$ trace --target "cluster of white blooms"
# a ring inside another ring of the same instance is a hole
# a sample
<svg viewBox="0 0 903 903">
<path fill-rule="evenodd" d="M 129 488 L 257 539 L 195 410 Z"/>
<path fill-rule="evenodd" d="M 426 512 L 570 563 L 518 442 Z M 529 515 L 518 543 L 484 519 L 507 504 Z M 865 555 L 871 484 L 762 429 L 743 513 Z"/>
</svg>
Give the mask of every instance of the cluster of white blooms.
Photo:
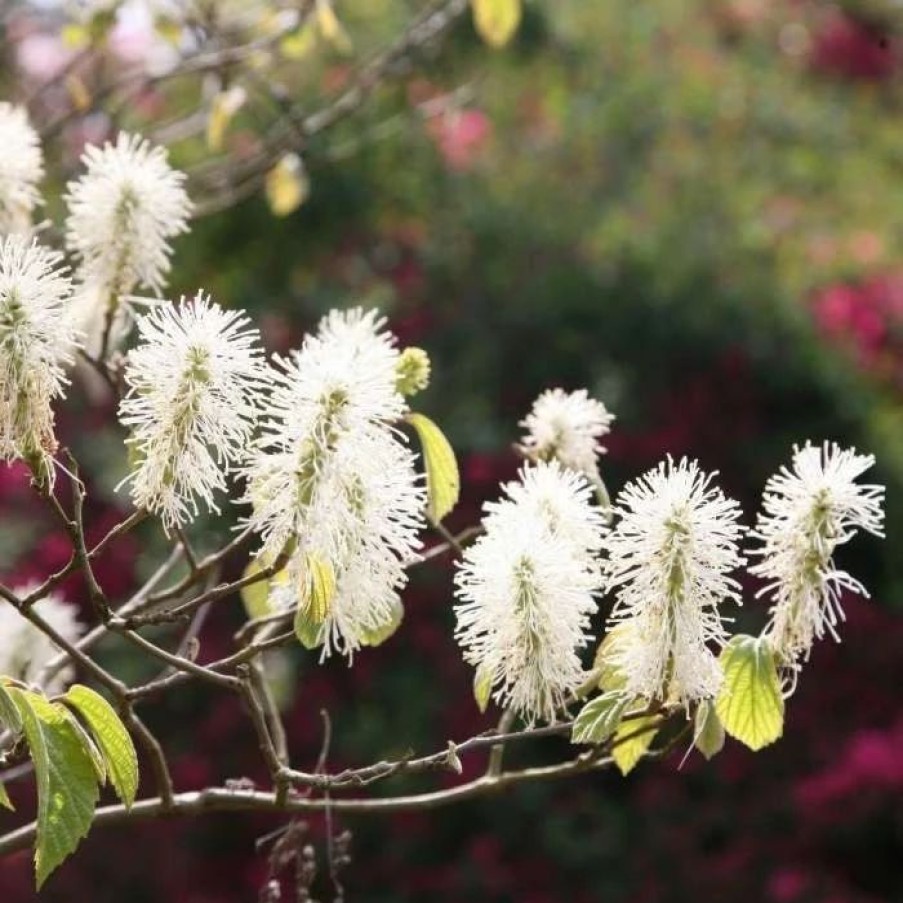
<svg viewBox="0 0 903 903">
<path fill-rule="evenodd" d="M 271 559 L 289 553 L 288 583 L 273 587 L 275 604 L 298 606 L 297 586 L 304 584 L 311 559 L 328 566 L 334 574 L 337 589 L 318 633 L 326 656 L 336 649 L 350 655 L 398 615 L 397 592 L 405 584 L 404 564 L 414 558 L 419 547 L 418 532 L 423 525 L 424 491 L 415 469 L 415 458 L 392 425 L 408 411 L 396 385 L 399 356 L 394 339 L 375 312 L 331 312 L 289 359 L 278 359 L 262 420 L 262 434 L 248 470 L 248 499 L 254 508 L 249 522 L 263 539 L 262 558 Z"/>
<path fill-rule="evenodd" d="M 78 338 L 65 311 L 71 295 L 71 283 L 61 266 L 61 256 L 17 234 L 0 239 L 0 460 L 27 459 L 33 468 L 53 454 L 56 446 L 53 430 L 52 400 L 62 394 L 66 380 L 64 367 L 71 363 Z M 54 472 L 48 468 L 43 477 L 52 481 Z"/>
<path fill-rule="evenodd" d="M 618 522 L 605 541 L 607 588 L 617 593 L 609 624 L 626 624 L 611 661 L 625 678 L 627 692 L 640 697 L 684 704 L 711 697 L 717 692 L 723 675 L 710 645 L 721 646 L 727 638 L 719 607 L 725 600 L 739 601 L 738 584 L 728 575 L 743 562 L 738 546 L 743 530 L 738 522 L 740 507 L 712 484 L 712 475 L 701 472 L 696 463 L 682 459 L 676 466 L 670 458 L 620 491 L 614 510 Z"/>
<path fill-rule="evenodd" d="M 788 664 L 807 658 L 814 642 L 829 633 L 837 639 L 836 624 L 845 617 L 840 602 L 843 589 L 869 595 L 857 580 L 834 566 L 834 549 L 850 540 L 859 528 L 882 537 L 884 487 L 857 483 L 858 478 L 875 463 L 872 455 L 858 455 L 854 449 L 843 449 L 830 442 L 819 447 L 808 444 L 794 450 L 791 469 L 785 467 L 768 481 L 763 498 L 763 509 L 753 534 L 762 544 L 753 553 L 762 559 L 749 570 L 769 581 L 763 591 L 773 598 L 770 623 L 766 634 L 777 654 Z"/>
<path fill-rule="evenodd" d="M 522 469 L 519 482 L 503 486 L 505 499 L 485 505 L 484 535 L 466 550 L 455 578 L 458 591 L 456 638 L 464 651 L 465 660 L 477 668 L 478 680 L 485 680 L 492 689 L 494 698 L 531 722 L 540 719 L 552 720 L 585 677 L 578 652 L 590 642 L 590 617 L 598 607 L 594 596 L 601 590 L 603 581 L 596 556 L 602 544 L 605 529 L 601 511 L 591 503 L 592 489 L 584 477 L 561 468 L 557 462 L 542 462 Z"/>
<path fill-rule="evenodd" d="M 521 449 L 528 458 L 535 460 L 557 459 L 566 467 L 593 477 L 597 472 L 596 457 L 605 452 L 599 440 L 608 433 L 614 418 L 602 402 L 590 397 L 585 389 L 567 393 L 557 388 L 544 392 L 536 399 L 530 412 L 520 425 L 528 431 L 521 441 Z"/>
<path fill-rule="evenodd" d="M 32 224 L 32 212 L 41 199 L 37 187 L 44 174 L 42 152 L 37 134 L 31 125 L 24 109 L 5 102 L 0 102 L 0 235 L 27 232 Z"/>
<path fill-rule="evenodd" d="M 257 332 L 241 313 L 223 310 L 200 291 L 194 299 L 176 305 L 160 305 L 138 321 L 139 344 L 128 353 L 124 377 L 129 390 L 120 405 L 120 421 L 131 430 L 130 445 L 138 463 L 128 478 L 135 506 L 159 514 L 165 529 L 183 525 L 198 515 L 198 501 L 203 501 L 209 509 L 217 510 L 213 494 L 226 488 L 226 475 L 243 461 L 256 423 L 265 370 Z"/>
<path fill-rule="evenodd" d="M 129 295 L 139 287 L 160 293 L 170 267 L 171 239 L 185 231 L 192 208 L 184 189 L 184 175 L 168 166 L 166 149 L 151 146 L 144 138 L 120 133 L 115 144 L 107 143 L 101 148 L 89 145 L 83 157 L 86 173 L 68 185 L 66 199 L 69 213 L 66 224 L 66 244 L 79 263 L 76 279 L 78 287 L 73 307 L 78 324 L 87 336 L 87 348 L 97 355 L 122 339 L 132 323 Z"/>
<path fill-rule="evenodd" d="M 31 685 L 39 684 L 45 667 L 60 650 L 44 632 L 27 620 L 9 603 L 0 601 L 0 675 L 11 677 Z M 85 627 L 79 622 L 75 608 L 56 595 L 51 594 L 35 602 L 32 611 L 66 641 L 74 642 L 79 639 Z M 74 676 L 71 666 L 65 666 L 42 684 L 42 689 L 50 695 L 62 691 Z M 17 597 L 24 598 L 34 589 L 31 585 L 14 589 Z"/>
</svg>

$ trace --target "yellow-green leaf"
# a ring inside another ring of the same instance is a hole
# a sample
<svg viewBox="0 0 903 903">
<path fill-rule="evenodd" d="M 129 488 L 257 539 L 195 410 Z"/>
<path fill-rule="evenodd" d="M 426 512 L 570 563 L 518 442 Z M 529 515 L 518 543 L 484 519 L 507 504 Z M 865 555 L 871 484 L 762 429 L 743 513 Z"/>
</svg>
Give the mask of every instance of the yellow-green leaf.
<svg viewBox="0 0 903 903">
<path fill-rule="evenodd" d="M 295 636 L 303 647 L 309 650 L 316 648 L 321 644 L 321 633 L 322 623 L 315 623 L 300 605 L 296 610 L 293 625 Z"/>
<path fill-rule="evenodd" d="M 363 645 L 374 647 L 379 646 L 396 633 L 402 622 L 404 614 L 403 604 L 397 598 L 392 600 L 392 611 L 389 619 L 377 628 L 363 631 L 361 637 Z"/>
<path fill-rule="evenodd" d="M 302 60 L 311 53 L 316 46 L 316 34 L 312 25 L 308 22 L 301 27 L 282 38 L 279 45 L 281 52 L 285 58 L 294 61 Z"/>
<path fill-rule="evenodd" d="M 330 0 L 317 0 L 316 9 L 316 19 L 322 37 L 339 52 L 343 54 L 350 53 L 353 48 L 351 40 L 336 15 Z"/>
<path fill-rule="evenodd" d="M 612 757 L 621 774 L 626 776 L 637 764 L 649 748 L 657 732 L 657 717 L 653 715 L 645 715 L 621 721 L 614 734 L 614 744 L 612 748 Z M 643 710 L 647 707 L 646 700 L 641 700 Z"/>
<path fill-rule="evenodd" d="M 500 48 L 506 45 L 517 31 L 522 15 L 522 0 L 471 0 L 474 25 L 481 38 L 489 45 L 496 48 Z"/>
<path fill-rule="evenodd" d="M 633 628 L 630 622 L 621 622 L 610 629 L 599 646 L 596 653 L 593 670 L 598 677 L 598 687 L 604 691 L 619 690 L 625 686 L 626 680 L 616 663 L 620 653 L 620 648 L 626 639 L 629 631 Z"/>
<path fill-rule="evenodd" d="M 760 638 L 738 635 L 731 640 L 722 652 L 720 659 L 724 672 L 724 680 L 715 704 L 715 710 L 726 732 L 752 749 L 757 750 L 777 740 L 783 732 L 784 702 L 773 654 L 767 643 Z"/>
<path fill-rule="evenodd" d="M 107 774 L 106 763 L 100 750 L 92 737 L 82 723 L 70 712 L 70 717 L 73 726 L 81 741 L 83 748 L 88 754 L 92 764 L 98 784 L 103 785 L 107 782 Z"/>
<path fill-rule="evenodd" d="M 63 26 L 60 31 L 60 36 L 64 47 L 73 50 L 79 50 L 89 46 L 91 39 L 91 34 L 86 26 L 74 23 L 70 23 Z"/>
<path fill-rule="evenodd" d="M 132 740 L 125 726 L 112 706 L 99 694 L 87 687 L 76 684 L 71 687 L 63 699 L 77 711 L 90 730 L 101 752 L 109 776 L 109 780 L 117 794 L 128 809 L 133 805 L 138 790 L 139 774 L 137 754 Z"/>
<path fill-rule="evenodd" d="M 480 712 L 484 714 L 490 701 L 492 686 L 492 675 L 490 671 L 481 665 L 476 670 L 473 683 L 473 690 L 475 699 Z"/>
<path fill-rule="evenodd" d="M 183 27 L 178 21 L 164 16 L 156 17 L 154 25 L 155 30 L 159 36 L 172 45 L 177 45 L 181 42 L 183 31 Z"/>
<path fill-rule="evenodd" d="M 329 614 L 336 589 L 336 579 L 332 565 L 308 554 L 304 571 L 301 576 L 301 584 L 298 588 L 298 604 L 294 620 L 294 631 L 301 644 L 309 649 L 314 648 L 320 644 L 321 628 Z"/>
<path fill-rule="evenodd" d="M 206 136 L 208 148 L 212 151 L 218 151 L 222 149 L 226 132 L 233 118 L 245 102 L 247 92 L 240 86 L 234 86 L 218 93 L 212 100 L 207 122 Z"/>
<path fill-rule="evenodd" d="M 294 153 L 289 153 L 281 157 L 268 173 L 265 180 L 265 192 L 271 211 L 275 216 L 284 217 L 292 213 L 307 199 L 310 189 L 310 182 L 300 156 Z"/>
<path fill-rule="evenodd" d="M 13 699 L 9 693 L 9 686 L 0 681 L 0 725 L 4 726 L 14 734 L 19 734 L 22 729 L 22 721 L 17 707 Z"/>
<path fill-rule="evenodd" d="M 41 887 L 53 870 L 73 852 L 90 827 L 99 793 L 94 767 L 72 722 L 70 713 L 60 704 L 51 703 L 39 694 L 10 687 L 9 692 L 19 711 L 26 739 L 34 765 L 38 797 L 35 859 L 37 888 Z"/>
<path fill-rule="evenodd" d="M 14 807 L 9 797 L 8 793 L 4 784 L 0 781 L 0 807 L 5 808 L 11 811 L 14 811 Z"/>
<path fill-rule="evenodd" d="M 77 75 L 73 73 L 67 76 L 64 81 L 65 87 L 71 101 L 76 110 L 83 113 L 89 110 L 92 104 L 92 96 L 85 82 Z"/>
<path fill-rule="evenodd" d="M 253 619 L 265 616 L 270 613 L 269 602 L 269 579 L 262 578 L 244 586 L 240 590 L 240 595 L 249 618 Z M 263 569 L 258 559 L 252 559 L 245 568 L 242 575 L 242 579 L 248 579 L 261 573 Z"/>
<path fill-rule="evenodd" d="M 460 479 L 457 462 L 452 447 L 438 426 L 430 419 L 420 413 L 412 413 L 406 416 L 407 421 L 416 431 L 421 444 L 427 481 L 428 502 L 427 509 L 428 516 L 435 522 L 441 521 L 454 507 L 458 501 L 460 490 Z"/>
<path fill-rule="evenodd" d="M 723 749 L 725 738 L 725 731 L 711 702 L 703 701 L 696 710 L 694 726 L 694 745 L 708 761 Z"/>
<path fill-rule="evenodd" d="M 586 703 L 575 719 L 571 739 L 573 743 L 587 743 L 598 744 L 603 742 L 614 734 L 631 699 L 619 691 L 613 691 L 601 695 Z"/>
<path fill-rule="evenodd" d="M 305 608 L 314 623 L 321 624 L 328 616 L 336 590 L 336 580 L 334 570 L 330 564 L 312 555 L 307 555 L 305 561 L 306 566 L 301 578 L 301 585 L 299 589 L 299 602 L 301 607 Z"/>
</svg>

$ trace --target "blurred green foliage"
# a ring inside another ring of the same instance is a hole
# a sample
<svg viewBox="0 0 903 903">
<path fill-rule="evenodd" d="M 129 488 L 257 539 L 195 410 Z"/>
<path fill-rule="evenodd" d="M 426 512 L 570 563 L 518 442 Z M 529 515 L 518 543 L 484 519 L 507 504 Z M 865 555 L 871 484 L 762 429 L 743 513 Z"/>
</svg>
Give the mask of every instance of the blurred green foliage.
<svg viewBox="0 0 903 903">
<path fill-rule="evenodd" d="M 439 417 L 461 448 L 500 451 L 516 436 L 516 421 L 541 387 L 588 385 L 619 414 L 617 429 L 630 436 L 659 429 L 679 416 L 687 387 L 702 383 L 711 397 L 681 440 L 653 450 L 696 453 L 745 496 L 751 509 L 764 477 L 786 459 L 793 441 L 838 437 L 877 453 L 882 477 L 891 484 L 889 529 L 903 525 L 894 489 L 903 485 L 903 428 L 898 393 L 876 383 L 816 336 L 807 300 L 815 288 L 895 264 L 903 245 L 898 185 L 903 156 L 900 78 L 846 79 L 816 65 L 819 40 L 831 23 L 822 3 L 666 1 L 655 4 L 531 3 L 514 45 L 502 52 L 487 52 L 464 19 L 445 50 L 416 81 L 384 90 L 377 103 L 332 131 L 307 154 L 313 193 L 289 220 L 273 220 L 260 198 L 199 225 L 178 256 L 180 289 L 202 284 L 227 304 L 246 306 L 271 320 L 306 325 L 332 305 L 378 304 L 397 321 L 425 329 L 437 376 L 423 407 Z M 614 458 L 615 485 L 654 457 Z M 454 90 L 466 105 L 425 116 Z M 374 23 L 355 18 L 356 4 L 346 3 L 349 35 Z M 903 578 L 889 554 L 883 562 L 891 585 Z M 383 3 L 386 23 L 405 4 Z"/>
</svg>

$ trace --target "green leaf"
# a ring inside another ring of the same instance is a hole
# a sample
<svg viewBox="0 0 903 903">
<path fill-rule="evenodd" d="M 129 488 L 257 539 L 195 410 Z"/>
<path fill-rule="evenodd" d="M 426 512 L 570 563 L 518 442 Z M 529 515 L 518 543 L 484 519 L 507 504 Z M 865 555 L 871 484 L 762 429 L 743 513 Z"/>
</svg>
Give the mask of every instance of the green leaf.
<svg viewBox="0 0 903 903">
<path fill-rule="evenodd" d="M 218 151 L 222 149 L 226 132 L 234 116 L 243 105 L 246 98 L 245 90 L 239 86 L 234 86 L 218 93 L 212 100 L 207 122 L 206 138 L 208 149 L 212 151 Z"/>
<path fill-rule="evenodd" d="M 309 554 L 306 558 L 306 567 L 301 578 L 301 585 L 298 591 L 299 603 L 295 613 L 294 624 L 294 631 L 300 643 L 307 649 L 313 649 L 321 644 L 321 628 L 329 613 L 336 590 L 335 574 L 331 565 Z"/>
<path fill-rule="evenodd" d="M 694 745 L 708 761 L 723 749 L 725 738 L 725 730 L 715 711 L 714 707 L 710 701 L 703 701 L 698 707 L 695 714 L 694 733 Z"/>
<path fill-rule="evenodd" d="M 0 680 L 0 724 L 2 724 L 14 734 L 19 734 L 22 729 L 22 720 L 17 707 L 10 694 L 10 687 Z"/>
<path fill-rule="evenodd" d="M 84 749 L 89 756 L 94 770 L 95 776 L 99 785 L 104 785 L 107 780 L 107 770 L 105 761 L 101 752 L 92 736 L 88 732 L 84 725 L 77 719 L 73 713 L 69 712 L 70 719 L 73 727 L 78 735 Z"/>
<path fill-rule="evenodd" d="M 594 698 L 585 705 L 577 716 L 572 731 L 571 739 L 573 743 L 602 743 L 615 733 L 625 709 L 632 700 L 619 691 L 612 691 Z"/>
<path fill-rule="evenodd" d="M 48 701 L 42 695 L 10 687 L 9 692 L 18 709 L 35 769 L 38 796 L 37 833 L 35 856 L 37 889 L 40 889 L 52 871 L 72 853 L 89 830 L 98 796 L 98 787 L 94 767 L 65 707 Z"/>
<path fill-rule="evenodd" d="M 611 628 L 602 641 L 597 650 L 594 663 L 594 671 L 598 676 L 598 687 L 604 691 L 619 690 L 625 686 L 626 680 L 615 662 L 620 652 L 620 648 L 626 639 L 629 631 L 634 628 L 630 622 L 622 622 Z"/>
<path fill-rule="evenodd" d="M 389 620 L 375 629 L 362 631 L 361 640 L 364 646 L 377 647 L 394 635 L 402 623 L 404 612 L 403 606 L 399 599 L 394 599 L 392 603 L 392 612 Z"/>
<path fill-rule="evenodd" d="M 264 188 L 265 194 L 272 213 L 278 217 L 288 216 L 304 203 L 310 193 L 310 181 L 301 158 L 296 153 L 287 153 L 272 167 L 265 177 Z"/>
<path fill-rule="evenodd" d="M 774 657 L 767 643 L 760 638 L 738 635 L 731 640 L 722 652 L 720 659 L 724 672 L 724 682 L 715 704 L 715 710 L 727 733 L 739 740 L 753 750 L 757 750 L 777 740 L 783 732 L 784 702 Z"/>
<path fill-rule="evenodd" d="M 522 0 L 471 0 L 472 10 L 475 28 L 482 39 L 492 47 L 499 48 L 507 44 L 516 32 L 520 22 L 522 10 Z"/>
<path fill-rule="evenodd" d="M 334 571 L 331 564 L 311 555 L 307 555 L 305 572 L 302 578 L 302 585 L 300 589 L 300 606 L 306 608 L 312 621 L 317 624 L 322 624 L 329 614 L 336 591 L 336 580 Z"/>
<path fill-rule="evenodd" d="M 132 739 L 119 716 L 106 699 L 87 687 L 76 684 L 69 689 L 64 698 L 65 702 L 75 709 L 88 726 L 101 752 L 112 785 L 117 795 L 128 809 L 135 801 L 139 783 L 138 758 Z"/>
<path fill-rule="evenodd" d="M 428 499 L 427 514 L 435 522 L 441 521 L 454 507 L 458 501 L 460 490 L 460 477 L 454 451 L 445 436 L 436 424 L 424 415 L 416 413 L 407 414 L 406 420 L 416 431 L 422 447 L 427 483 Z"/>
<path fill-rule="evenodd" d="M 14 807 L 9 797 L 8 793 L 4 784 L 0 781 L 0 807 L 5 808 L 11 811 L 14 811 Z"/>
<path fill-rule="evenodd" d="M 269 579 L 260 579 L 255 582 L 244 586 L 240 590 L 240 595 L 246 611 L 250 619 L 262 617 L 270 613 L 269 602 Z M 263 569 L 261 563 L 256 559 L 252 559 L 245 568 L 242 575 L 242 579 L 248 579 L 260 573 Z"/>
<path fill-rule="evenodd" d="M 634 768 L 649 748 L 657 732 L 656 724 L 658 720 L 655 715 L 644 715 L 621 721 L 614 734 L 614 744 L 612 748 L 612 757 L 621 774 L 625 776 Z M 637 700 L 641 705 L 640 711 L 646 710 L 647 706 L 646 700 Z"/>
<path fill-rule="evenodd" d="M 303 607 L 299 606 L 296 610 L 293 625 L 295 636 L 303 647 L 309 650 L 317 648 L 322 642 L 320 637 L 322 624 L 313 622 L 309 615 Z"/>
<path fill-rule="evenodd" d="M 491 697 L 492 683 L 492 675 L 490 671 L 482 666 L 478 666 L 474 675 L 473 690 L 475 699 L 480 712 L 485 713 Z"/>
</svg>

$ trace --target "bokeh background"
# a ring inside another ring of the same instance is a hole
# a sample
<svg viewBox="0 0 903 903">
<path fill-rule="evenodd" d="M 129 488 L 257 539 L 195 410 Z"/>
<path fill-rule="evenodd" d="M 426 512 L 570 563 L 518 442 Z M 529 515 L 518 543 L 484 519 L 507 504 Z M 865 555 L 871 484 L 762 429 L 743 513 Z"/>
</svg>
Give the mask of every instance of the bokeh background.
<svg viewBox="0 0 903 903">
<path fill-rule="evenodd" d="M 414 816 L 342 822 L 354 835 L 346 886 L 348 900 L 658 903 L 692 900 L 789 903 L 891 903 L 903 900 L 903 594 L 903 561 L 897 551 L 903 521 L 903 9 L 896 0 L 660 0 L 527 2 L 519 35 L 503 52 L 486 49 L 465 17 L 433 59 L 310 149 L 308 198 L 292 216 L 277 219 L 260 196 L 202 221 L 176 246 L 173 295 L 205 287 L 223 304 L 248 308 L 272 350 L 286 351 L 329 307 L 379 305 L 404 343 L 425 346 L 433 358 L 434 380 L 418 406 L 444 426 L 460 456 L 465 495 L 451 526 L 466 526 L 516 468 L 517 423 L 541 388 L 588 388 L 618 414 L 603 471 L 612 490 L 667 454 L 695 456 L 742 502 L 751 522 L 765 478 L 787 460 L 794 441 L 833 439 L 877 454 L 876 478 L 888 486 L 888 540 L 854 542 L 841 558 L 872 589 L 872 600 L 850 599 L 843 643 L 819 645 L 790 705 L 783 741 L 755 755 L 732 743 L 710 764 L 679 749 L 662 763 L 640 765 L 626 780 L 615 774 L 518 789 L 504 797 Z M 499 712 L 479 716 L 452 635 L 450 567 L 444 562 L 414 574 L 403 628 L 389 644 L 356 657 L 353 668 L 296 650 L 274 662 L 296 763 L 312 767 L 322 743 L 321 708 L 333 716 L 332 768 L 415 749 L 426 751 L 492 726 Z M 255 900 L 267 869 L 254 841 L 279 825 L 279 819 L 219 815 L 195 821 L 131 825 L 95 832 L 41 893 L 40 900 L 208 903 Z M 146 710 L 170 754 L 179 790 L 242 777 L 264 781 L 249 726 L 230 700 L 195 688 Z M 85 464 L 92 495 L 93 532 L 101 535 L 123 509 L 114 488 L 125 467 L 111 406 L 81 378 L 59 428 Z M 23 581 L 67 561 L 67 546 L 34 504 L 19 470 L 0 469 L 0 569 L 6 582 Z M 81 145 L 137 118 L 163 117 L 184 101 L 177 86 L 145 97 L 139 110 L 89 116 L 65 133 L 56 153 L 59 173 L 74 165 Z M 125 593 L 150 569 L 159 541 L 150 529 L 118 544 L 99 567 L 112 593 Z M 336 5 L 354 41 L 379 40 L 415 5 L 386 0 Z M 0 862 L 0 897 L 7 903 L 34 900 L 28 853 Z M 347 76 L 348 62 L 325 56 L 294 84 L 315 99 Z M 224 651 L 244 614 L 237 598 L 210 619 L 204 657 Z M 27 67 L 49 66 L 33 41 L 26 61 L 6 48 L 3 84 L 12 93 Z M 554 739 L 513 755 L 513 762 L 551 760 L 565 749 Z M 764 622 L 764 607 L 750 601 L 738 619 L 754 630 Z M 229 131 L 233 147 L 250 140 L 254 123 L 238 118 Z M 226 533 L 228 525 L 210 523 L 193 531 L 200 545 Z M 107 658 L 125 671 L 143 668 L 112 646 Z M 458 102 L 422 116 L 424 105 L 451 92 Z M 26 813 L 33 793 L 25 781 L 12 794 Z M 177 165 L 195 160 L 202 146 L 175 151 Z M 325 826 L 313 818 L 309 836 L 321 844 Z M 124 34 L 122 53 L 137 53 L 135 35 Z M 423 781 L 398 779 L 391 789 L 422 787 Z M 29 35 L 28 9 L 13 24 Z M 0 831 L 17 821 L 0 812 Z"/>
</svg>

